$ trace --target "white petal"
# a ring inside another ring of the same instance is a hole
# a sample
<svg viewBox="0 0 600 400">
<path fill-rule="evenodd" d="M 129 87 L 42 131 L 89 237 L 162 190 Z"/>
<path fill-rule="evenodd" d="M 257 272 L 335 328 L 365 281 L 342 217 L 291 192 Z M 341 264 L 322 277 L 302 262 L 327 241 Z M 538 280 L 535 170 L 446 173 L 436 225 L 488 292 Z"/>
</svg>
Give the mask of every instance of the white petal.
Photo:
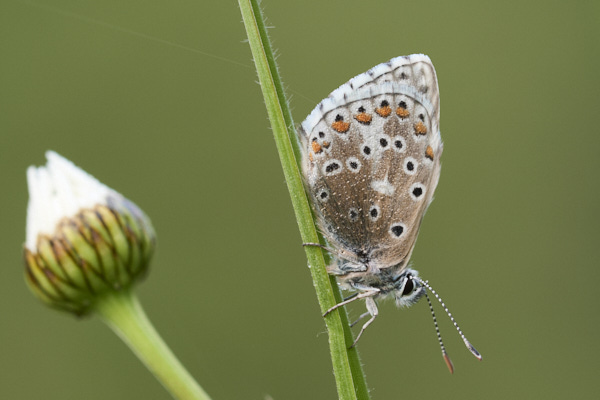
<svg viewBox="0 0 600 400">
<path fill-rule="evenodd" d="M 98 204 L 106 204 L 109 196 L 121 196 L 116 192 L 100 182 L 92 176 L 76 166 L 70 161 L 52 151 L 47 151 L 46 157 L 48 161 L 46 166 L 36 167 L 30 166 L 27 171 L 29 194 L 29 201 L 27 213 L 26 240 L 26 247 L 35 252 L 38 234 L 53 234 L 57 224 L 62 218 L 74 216 L 80 209 L 93 207 Z"/>
</svg>

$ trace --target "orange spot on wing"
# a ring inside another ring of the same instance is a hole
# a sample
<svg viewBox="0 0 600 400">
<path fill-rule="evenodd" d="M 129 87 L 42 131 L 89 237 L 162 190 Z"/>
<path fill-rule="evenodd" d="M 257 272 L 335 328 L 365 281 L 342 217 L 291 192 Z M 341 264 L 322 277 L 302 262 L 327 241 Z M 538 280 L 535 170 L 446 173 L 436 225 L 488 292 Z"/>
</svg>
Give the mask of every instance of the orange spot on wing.
<svg viewBox="0 0 600 400">
<path fill-rule="evenodd" d="M 309 154 L 309 159 L 312 163 L 314 160 L 313 154 L 311 151 Z"/>
<path fill-rule="evenodd" d="M 417 135 L 425 135 L 427 132 L 427 127 L 422 123 L 424 122 L 420 121 L 414 126 L 414 133 Z"/>
<path fill-rule="evenodd" d="M 371 115 L 366 113 L 367 112 L 362 112 L 353 117 L 359 122 L 365 124 L 370 124 L 372 117 Z"/>
<path fill-rule="evenodd" d="M 382 117 L 386 118 L 387 117 L 391 114 L 392 110 L 390 106 L 388 106 L 390 105 L 378 108 L 375 109 L 375 112 Z"/>
<path fill-rule="evenodd" d="M 434 157 L 434 153 L 432 147 L 430 146 L 428 146 L 425 153 L 426 157 L 433 161 Z"/>
<path fill-rule="evenodd" d="M 401 118 L 403 119 L 407 118 L 410 114 L 410 113 L 407 109 L 402 107 L 398 107 L 396 110 L 396 114 Z"/>
<path fill-rule="evenodd" d="M 311 146 L 313 151 L 317 154 L 322 152 L 323 151 L 321 145 L 316 141 L 312 141 Z"/>
<path fill-rule="evenodd" d="M 350 126 L 350 124 L 349 122 L 345 122 L 342 120 L 338 120 L 340 121 L 334 121 L 331 125 L 332 128 L 336 131 L 340 133 L 344 133 L 348 131 Z"/>
<path fill-rule="evenodd" d="M 322 147 L 327 148 L 329 148 L 330 144 L 330 142 L 328 142 L 324 141 L 322 145 Z"/>
</svg>

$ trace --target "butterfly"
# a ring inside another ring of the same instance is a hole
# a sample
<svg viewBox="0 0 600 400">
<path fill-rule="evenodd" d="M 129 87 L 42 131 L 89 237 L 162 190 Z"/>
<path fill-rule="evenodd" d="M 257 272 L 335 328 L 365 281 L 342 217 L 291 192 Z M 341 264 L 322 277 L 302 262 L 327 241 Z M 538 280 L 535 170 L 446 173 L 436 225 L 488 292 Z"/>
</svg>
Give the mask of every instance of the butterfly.
<svg viewBox="0 0 600 400">
<path fill-rule="evenodd" d="M 354 295 L 328 310 L 325 315 L 346 304 L 359 299 L 365 299 L 367 311 L 358 320 L 370 315 L 370 319 L 363 325 L 352 346 L 356 344 L 366 329 L 378 315 L 377 298 L 392 297 L 398 306 L 410 306 L 426 295 L 433 314 L 427 290 L 439 297 L 409 264 L 423 217 L 432 200 L 440 175 L 443 146 L 439 128 L 440 102 L 436 72 L 428 56 L 420 54 L 392 58 L 349 80 L 318 104 L 297 130 L 302 152 L 302 171 L 305 185 L 321 232 L 329 246 L 312 243 L 304 244 L 325 247 L 334 258 L 327 273 L 337 276 L 342 287 L 356 291 Z M 478 359 L 482 357 L 469 342 L 448 312 L 467 347 Z M 436 329 L 444 358 L 452 373 L 453 368 L 442 342 L 434 315 Z"/>
</svg>

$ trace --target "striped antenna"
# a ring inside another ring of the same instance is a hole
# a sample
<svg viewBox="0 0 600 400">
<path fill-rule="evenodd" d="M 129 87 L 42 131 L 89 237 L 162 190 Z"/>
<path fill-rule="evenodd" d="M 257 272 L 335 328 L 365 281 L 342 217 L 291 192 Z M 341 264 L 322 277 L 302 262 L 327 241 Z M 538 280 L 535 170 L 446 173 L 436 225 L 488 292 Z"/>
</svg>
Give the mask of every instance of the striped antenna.
<svg viewBox="0 0 600 400">
<path fill-rule="evenodd" d="M 431 312 L 436 332 L 441 349 L 443 357 L 448 367 L 451 374 L 454 372 L 454 368 L 452 362 L 445 349 L 439 329 L 437 321 L 433 307 L 429 297 L 426 290 L 425 295 Z"/>
<path fill-rule="evenodd" d="M 483 360 L 481 355 L 468 340 L 463 333 L 447 307 L 440 297 L 433 288 L 429 285 L 428 281 L 425 281 L 417 277 L 412 277 L 415 279 L 428 289 L 436 298 L 440 303 L 446 312 L 448 316 L 454 325 L 468 350 L 479 360 Z M 438 327 L 436 318 L 433 309 L 432 305 L 426 292 L 425 292 L 433 317 L 436 330 L 441 347 L 443 356 L 449 368 L 451 373 L 453 372 L 452 364 L 447 354 L 443 345 L 440 333 Z"/>
</svg>

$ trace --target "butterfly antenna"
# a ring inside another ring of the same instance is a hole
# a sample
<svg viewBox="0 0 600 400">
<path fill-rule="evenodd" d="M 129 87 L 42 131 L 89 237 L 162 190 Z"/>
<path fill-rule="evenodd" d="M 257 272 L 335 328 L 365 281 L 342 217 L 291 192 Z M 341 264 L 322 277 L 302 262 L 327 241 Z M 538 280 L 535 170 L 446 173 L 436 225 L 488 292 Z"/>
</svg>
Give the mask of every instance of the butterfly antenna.
<svg viewBox="0 0 600 400">
<path fill-rule="evenodd" d="M 439 329 L 437 321 L 433 307 L 429 297 L 426 290 L 425 295 L 431 312 L 436 332 L 441 349 L 443 357 L 452 375 L 454 371 L 454 368 L 452 362 L 445 349 Z"/>
<path fill-rule="evenodd" d="M 477 359 L 482 360 L 482 356 L 481 355 L 468 340 L 463 333 L 455 320 L 445 304 L 440 297 L 435 291 L 428 283 L 428 281 L 424 281 L 420 278 L 416 278 L 419 282 L 429 290 L 437 299 L 440 303 L 444 309 L 457 330 L 464 343 L 467 348 Z M 434 319 L 435 322 L 435 316 Z M 442 348 L 443 351 L 443 345 Z"/>
</svg>

